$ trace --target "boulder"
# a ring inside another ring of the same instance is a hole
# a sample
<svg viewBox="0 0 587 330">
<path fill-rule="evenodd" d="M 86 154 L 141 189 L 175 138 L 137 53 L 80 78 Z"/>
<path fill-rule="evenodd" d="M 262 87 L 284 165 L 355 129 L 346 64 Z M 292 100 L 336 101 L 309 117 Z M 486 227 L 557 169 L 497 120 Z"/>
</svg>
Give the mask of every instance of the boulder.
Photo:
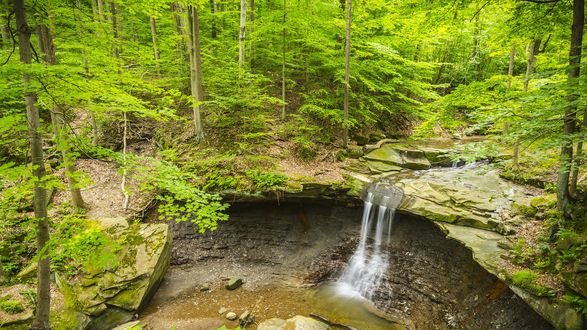
<svg viewBox="0 0 587 330">
<path fill-rule="evenodd" d="M 297 315 L 287 320 L 275 318 L 264 321 L 259 324 L 257 328 L 259 330 L 326 330 L 331 328 L 328 325 L 324 323 L 311 318 Z"/>
<path fill-rule="evenodd" d="M 426 153 L 414 147 L 405 144 L 397 143 L 390 143 L 382 145 L 381 147 L 370 152 L 363 157 L 367 160 L 376 161 L 405 168 L 416 170 L 428 169 L 432 166 L 430 162 L 426 157 Z"/>
<path fill-rule="evenodd" d="M 133 316 L 141 311 L 155 293 L 167 270 L 171 255 L 172 238 L 168 225 L 164 224 L 137 224 L 129 225 L 125 219 L 117 218 L 113 219 L 104 219 L 99 221 L 103 229 L 115 238 L 126 237 L 118 255 L 118 259 L 114 267 L 99 271 L 86 269 L 80 269 L 80 276 L 69 278 L 56 273 L 57 286 L 64 295 L 67 306 L 73 306 L 74 310 L 91 317 L 92 321 L 90 327 L 97 329 L 108 329 L 131 320 Z"/>
<path fill-rule="evenodd" d="M 229 321 L 233 321 L 237 319 L 237 317 L 236 313 L 232 312 L 228 312 L 226 315 L 226 319 L 231 320 Z"/>
<path fill-rule="evenodd" d="M 355 134 L 352 139 L 358 144 L 356 145 L 364 145 L 368 143 L 369 143 L 370 138 L 364 135 L 359 134 Z"/>
<path fill-rule="evenodd" d="M 243 280 L 240 278 L 230 278 L 225 286 L 225 288 L 228 290 L 234 290 L 238 288 L 243 284 Z"/>
</svg>

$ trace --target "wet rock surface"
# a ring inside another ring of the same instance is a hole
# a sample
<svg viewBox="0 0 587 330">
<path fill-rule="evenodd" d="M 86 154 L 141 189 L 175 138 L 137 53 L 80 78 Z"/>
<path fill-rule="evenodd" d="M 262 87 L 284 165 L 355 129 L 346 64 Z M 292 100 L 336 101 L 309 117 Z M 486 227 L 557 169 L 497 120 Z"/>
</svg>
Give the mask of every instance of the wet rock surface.
<svg viewBox="0 0 587 330">
<path fill-rule="evenodd" d="M 183 275 L 190 283 L 219 282 L 220 278 L 240 277 L 244 279 L 243 292 L 271 283 L 283 283 L 293 286 L 316 283 L 337 278 L 355 249 L 359 236 L 361 208 L 347 208 L 325 203 L 287 203 L 279 205 L 265 202 L 234 205 L 230 210 L 231 220 L 221 224 L 217 232 L 198 236 L 189 223 L 173 224 L 174 246 L 171 261 L 182 266 L 175 266 L 163 285 L 168 287 L 155 299 L 160 303 L 189 288 L 189 283 L 182 287 L 176 280 Z M 403 215 L 396 217 L 390 243 L 385 247 L 391 261 L 381 284 L 373 296 L 374 305 L 385 314 L 404 317 L 414 327 L 420 329 L 546 329 L 553 328 L 502 282 L 476 263 L 470 251 L 459 242 L 446 238 L 442 230 L 428 220 Z M 218 306 L 211 313 L 217 315 Z"/>
</svg>

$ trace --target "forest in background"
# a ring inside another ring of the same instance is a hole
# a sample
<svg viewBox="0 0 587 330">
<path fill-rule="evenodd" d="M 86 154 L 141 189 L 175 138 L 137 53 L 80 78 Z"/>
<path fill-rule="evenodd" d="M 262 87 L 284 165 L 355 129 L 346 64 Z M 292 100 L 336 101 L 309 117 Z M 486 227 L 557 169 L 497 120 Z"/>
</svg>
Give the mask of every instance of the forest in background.
<svg viewBox="0 0 587 330">
<path fill-rule="evenodd" d="M 278 141 L 287 141 L 292 158 L 310 162 L 323 158 L 321 151 L 332 150 L 340 160 L 352 154 L 353 147 L 384 138 L 459 138 L 480 134 L 487 139 L 468 152 L 467 160 L 507 155 L 498 165 L 507 179 L 540 186 L 557 195 L 555 232 L 563 228 L 583 232 L 585 171 L 583 147 L 587 117 L 585 74 L 581 75 L 584 21 L 584 0 L 458 0 L 454 1 L 370 0 L 279 0 L 140 1 L 64 0 L 30 1 L 2 0 L 0 59 L 0 234 L 1 278 L 8 282 L 39 250 L 51 256 L 53 268 L 73 267 L 63 255 L 78 255 L 81 263 L 92 256 L 84 255 L 100 233 L 83 225 L 85 203 L 79 191 L 90 184 L 88 177 L 76 169 L 76 159 L 101 159 L 118 164 L 121 178 L 121 209 L 126 209 L 132 196 L 130 184 L 137 184 L 142 192 L 156 195 L 162 219 L 173 218 L 194 221 L 202 231 L 215 229 L 217 221 L 226 220 L 225 205 L 217 193 L 225 190 L 248 191 L 277 189 L 288 182 L 267 151 Z M 46 190 L 70 190 L 72 203 L 47 210 Z M 78 228 L 85 236 L 70 244 L 60 244 L 51 237 L 65 240 L 77 235 L 67 228 Z M 48 306 L 38 306 L 36 322 L 39 329 L 48 315 Z M 41 257 L 39 269 L 47 279 L 49 274 L 49 259 Z M 49 287 L 39 285 L 38 301 L 42 303 Z M 64 171 L 66 180 L 52 172 Z"/>
</svg>

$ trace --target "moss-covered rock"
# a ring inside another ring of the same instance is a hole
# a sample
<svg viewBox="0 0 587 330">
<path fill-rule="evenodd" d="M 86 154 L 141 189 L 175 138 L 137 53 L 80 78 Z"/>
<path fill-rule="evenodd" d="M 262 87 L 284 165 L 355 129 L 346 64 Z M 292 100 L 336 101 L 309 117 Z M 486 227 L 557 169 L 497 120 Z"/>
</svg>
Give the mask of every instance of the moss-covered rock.
<svg viewBox="0 0 587 330">
<path fill-rule="evenodd" d="M 404 168 L 417 170 L 430 168 L 431 164 L 424 151 L 419 150 L 419 149 L 409 145 L 400 143 L 388 143 L 373 151 L 364 156 L 365 160 L 375 161 Z"/>
<path fill-rule="evenodd" d="M 163 279 L 169 265 L 171 254 L 172 237 L 166 224 L 138 224 L 128 225 L 124 219 L 105 219 L 100 221 L 105 231 L 119 237 L 125 237 L 124 244 L 120 250 L 117 265 L 112 269 L 105 270 L 97 273 L 82 269 L 81 275 L 74 278 L 68 278 L 56 274 L 57 283 L 66 300 L 66 306 L 91 317 L 93 326 L 97 329 L 107 329 L 130 320 L 134 314 L 142 310 L 153 295 Z"/>
</svg>

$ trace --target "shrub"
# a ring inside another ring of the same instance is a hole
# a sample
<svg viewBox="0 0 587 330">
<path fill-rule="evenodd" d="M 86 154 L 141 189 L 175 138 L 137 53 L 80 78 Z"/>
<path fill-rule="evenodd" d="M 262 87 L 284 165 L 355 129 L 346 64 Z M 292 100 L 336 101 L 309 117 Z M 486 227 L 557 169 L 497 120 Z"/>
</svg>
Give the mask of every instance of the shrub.
<svg viewBox="0 0 587 330">
<path fill-rule="evenodd" d="M 20 313 L 24 311 L 24 307 L 17 301 L 11 300 L 6 297 L 2 297 L 4 298 L 0 298 L 0 310 L 1 310 L 9 314 L 16 314 Z"/>
</svg>

